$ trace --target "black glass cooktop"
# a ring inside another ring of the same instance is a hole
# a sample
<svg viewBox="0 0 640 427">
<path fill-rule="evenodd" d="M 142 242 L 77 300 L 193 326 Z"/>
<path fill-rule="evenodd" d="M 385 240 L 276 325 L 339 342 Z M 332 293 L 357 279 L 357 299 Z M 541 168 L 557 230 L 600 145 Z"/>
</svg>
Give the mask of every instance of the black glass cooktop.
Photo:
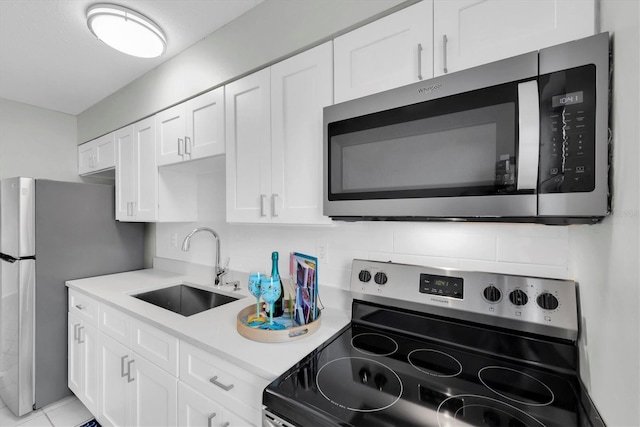
<svg viewBox="0 0 640 427">
<path fill-rule="evenodd" d="M 424 338 L 352 323 L 332 340 L 316 350 L 266 388 L 263 401 L 268 410 L 297 426 L 318 426 L 322 425 L 359 426 L 564 426 L 592 425 L 582 402 L 580 384 L 575 375 L 479 351 Z"/>
</svg>

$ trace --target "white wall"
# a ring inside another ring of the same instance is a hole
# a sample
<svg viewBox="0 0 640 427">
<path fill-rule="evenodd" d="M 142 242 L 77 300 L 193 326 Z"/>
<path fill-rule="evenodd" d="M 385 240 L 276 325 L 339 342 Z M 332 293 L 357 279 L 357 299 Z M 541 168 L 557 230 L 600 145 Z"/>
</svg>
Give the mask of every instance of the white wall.
<svg viewBox="0 0 640 427">
<path fill-rule="evenodd" d="M 223 84 L 231 80 L 321 42 L 358 24 L 391 12 L 396 8 L 413 3 L 418 0 L 267 0 L 229 24 L 80 114 L 78 124 L 78 142 L 84 142 L 136 121 L 207 90 Z"/>
<path fill-rule="evenodd" d="M 77 121 L 75 116 L 36 107 L 0 98 L 0 179 L 15 176 L 21 176 L 68 181 L 80 181 L 77 172 Z"/>
<path fill-rule="evenodd" d="M 569 271 L 580 283 L 583 332 L 580 342 L 583 380 L 589 385 L 590 393 L 605 421 L 612 426 L 640 426 L 640 289 L 639 247 L 640 237 L 640 175 L 638 171 L 640 163 L 640 65 L 640 2 L 633 0 L 602 1 L 601 8 L 601 30 L 612 32 L 614 57 L 612 121 L 613 149 L 613 214 L 599 225 L 569 227 Z"/>
</svg>

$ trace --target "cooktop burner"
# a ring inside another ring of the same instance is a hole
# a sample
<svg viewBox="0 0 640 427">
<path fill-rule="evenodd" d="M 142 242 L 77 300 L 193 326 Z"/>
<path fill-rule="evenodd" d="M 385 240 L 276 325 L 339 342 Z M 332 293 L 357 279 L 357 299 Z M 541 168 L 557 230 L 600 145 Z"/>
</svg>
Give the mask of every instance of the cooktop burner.
<svg viewBox="0 0 640 427">
<path fill-rule="evenodd" d="M 319 369 L 316 378 L 317 387 L 321 394 L 334 405 L 348 410 L 360 412 L 370 412 L 379 411 L 389 408 L 399 400 L 403 391 L 403 386 L 399 376 L 394 371 L 384 364 L 376 360 L 359 357 L 344 357 L 329 361 Z M 344 382 L 348 381 L 352 388 L 349 393 L 345 393 Z"/>
<path fill-rule="evenodd" d="M 365 333 L 353 337 L 351 343 L 354 348 L 365 354 L 370 355 L 386 356 L 395 353 L 398 348 L 398 344 L 391 338 L 385 335 L 377 333 Z"/>
<path fill-rule="evenodd" d="M 571 298 L 571 283 L 550 280 L 506 277 L 496 275 L 464 273 L 452 278 L 450 272 L 421 267 L 355 260 L 352 272 L 352 294 L 354 298 L 351 323 L 270 384 L 264 391 L 265 425 L 300 426 L 423 426 L 440 427 L 463 426 L 555 427 L 604 425 L 577 376 L 576 324 L 567 313 L 575 309 L 575 295 Z M 539 295 L 549 295 L 561 302 L 556 306 L 539 306 Z M 384 274 L 384 284 L 371 285 L 358 280 Z M 483 292 L 487 287 L 494 288 L 504 295 L 515 294 L 518 298 L 491 298 L 496 292 Z M 270 424 L 268 416 L 278 417 L 280 424 Z M 367 268 L 371 274 L 357 274 Z"/>
</svg>

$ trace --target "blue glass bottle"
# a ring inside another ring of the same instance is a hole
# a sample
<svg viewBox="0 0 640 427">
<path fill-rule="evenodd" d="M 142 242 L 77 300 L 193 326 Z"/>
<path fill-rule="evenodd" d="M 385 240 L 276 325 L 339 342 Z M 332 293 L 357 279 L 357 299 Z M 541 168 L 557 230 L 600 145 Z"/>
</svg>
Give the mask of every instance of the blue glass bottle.
<svg viewBox="0 0 640 427">
<path fill-rule="evenodd" d="M 278 280 L 280 286 L 281 292 L 280 296 L 274 303 L 274 308 L 273 317 L 281 317 L 284 313 L 284 298 L 285 300 L 284 289 L 278 267 L 278 259 L 279 257 L 278 252 L 272 252 L 272 266 L 271 277 Z"/>
</svg>

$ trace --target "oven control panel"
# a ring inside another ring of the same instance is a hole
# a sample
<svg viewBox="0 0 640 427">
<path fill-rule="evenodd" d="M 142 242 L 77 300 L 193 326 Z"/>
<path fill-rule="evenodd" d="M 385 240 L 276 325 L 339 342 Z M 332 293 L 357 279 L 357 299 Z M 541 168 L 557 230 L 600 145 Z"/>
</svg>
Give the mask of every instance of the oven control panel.
<svg viewBox="0 0 640 427">
<path fill-rule="evenodd" d="M 351 291 L 354 298 L 386 305 L 474 322 L 572 340 L 576 340 L 578 331 L 578 314 L 575 282 L 567 280 L 445 269 L 414 265 L 355 259 L 352 266 Z"/>
</svg>

